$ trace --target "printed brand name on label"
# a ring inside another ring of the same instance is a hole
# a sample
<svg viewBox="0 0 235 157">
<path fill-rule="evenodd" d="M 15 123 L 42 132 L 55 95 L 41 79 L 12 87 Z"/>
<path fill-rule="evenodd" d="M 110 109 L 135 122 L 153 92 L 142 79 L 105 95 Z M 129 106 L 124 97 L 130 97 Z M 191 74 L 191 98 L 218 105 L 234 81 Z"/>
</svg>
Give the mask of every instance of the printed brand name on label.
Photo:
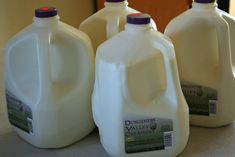
<svg viewBox="0 0 235 157">
<path fill-rule="evenodd" d="M 26 104 L 21 101 L 15 96 L 8 91 L 6 89 L 6 98 L 7 102 L 8 116 L 10 123 L 16 127 L 30 134 L 33 134 L 33 122 L 32 111 Z"/>
<path fill-rule="evenodd" d="M 155 118 L 147 118 L 137 119 L 127 118 L 124 122 L 125 143 L 125 150 L 128 154 L 140 152 L 153 151 L 161 150 L 170 149 L 173 147 L 173 124 L 172 120 L 161 119 Z"/>
<path fill-rule="evenodd" d="M 190 112 L 190 114 L 195 115 L 209 116 L 217 114 L 217 110 L 218 94 L 216 90 L 211 88 L 200 86 L 196 85 L 182 84 L 182 90 L 184 94 L 186 100 L 188 104 Z"/>
</svg>

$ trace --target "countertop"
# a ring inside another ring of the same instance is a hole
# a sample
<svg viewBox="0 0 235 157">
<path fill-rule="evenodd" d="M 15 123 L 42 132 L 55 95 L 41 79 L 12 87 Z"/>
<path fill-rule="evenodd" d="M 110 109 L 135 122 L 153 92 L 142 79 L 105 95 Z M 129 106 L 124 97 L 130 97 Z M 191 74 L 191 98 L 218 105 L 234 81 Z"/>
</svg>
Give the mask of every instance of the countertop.
<svg viewBox="0 0 235 157">
<path fill-rule="evenodd" d="M 3 92 L 4 91 L 3 82 L 3 68 L 2 70 L 3 64 L 2 53 L 0 53 L 0 116 L 0 157 L 109 157 L 105 151 L 100 144 L 97 129 L 87 137 L 80 141 L 65 148 L 61 149 L 40 149 L 36 148 L 25 142 L 19 137 L 16 134 L 12 129 L 7 120 L 6 107 L 5 100 Z M 179 157 L 235 157 L 235 123 L 224 127 L 212 129 L 209 128 L 191 127 L 189 141 L 187 146 L 184 151 Z"/>
</svg>

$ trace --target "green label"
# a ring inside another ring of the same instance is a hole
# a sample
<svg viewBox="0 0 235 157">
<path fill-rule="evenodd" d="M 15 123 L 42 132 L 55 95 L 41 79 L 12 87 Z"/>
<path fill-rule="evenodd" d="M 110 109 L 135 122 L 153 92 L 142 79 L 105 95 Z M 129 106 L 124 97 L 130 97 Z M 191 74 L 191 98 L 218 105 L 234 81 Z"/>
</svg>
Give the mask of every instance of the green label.
<svg viewBox="0 0 235 157">
<path fill-rule="evenodd" d="M 33 134 L 33 124 L 32 111 L 26 104 L 21 101 L 15 96 L 8 91 L 6 91 L 6 97 L 7 103 L 8 115 L 10 123 L 16 127 L 28 133 Z"/>
<path fill-rule="evenodd" d="M 155 118 L 145 118 L 139 119 L 127 118 L 124 122 L 124 127 L 125 145 L 125 149 L 126 153 L 130 154 L 133 153 L 151 151 L 162 150 L 171 149 L 173 145 L 173 124 L 172 120 L 161 119 Z"/>
<path fill-rule="evenodd" d="M 182 84 L 182 90 L 184 94 L 186 100 L 188 104 L 190 112 L 190 114 L 195 115 L 197 115 L 208 116 L 217 114 L 217 106 L 218 94 L 216 90 L 211 88 L 195 85 Z"/>
</svg>

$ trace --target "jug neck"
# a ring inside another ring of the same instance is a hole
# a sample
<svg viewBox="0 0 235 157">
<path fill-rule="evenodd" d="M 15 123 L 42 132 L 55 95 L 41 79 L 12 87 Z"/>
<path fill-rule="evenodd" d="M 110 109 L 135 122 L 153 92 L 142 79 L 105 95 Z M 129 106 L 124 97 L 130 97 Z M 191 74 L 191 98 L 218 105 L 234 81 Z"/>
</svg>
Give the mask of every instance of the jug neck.
<svg viewBox="0 0 235 157">
<path fill-rule="evenodd" d="M 152 29 L 152 28 L 151 24 L 138 25 L 132 24 L 126 24 L 125 27 L 125 31 L 130 32 L 141 33 L 142 32 L 143 33 L 147 31 L 148 30 Z"/>
<path fill-rule="evenodd" d="M 216 10 L 218 5 L 217 2 L 207 3 L 201 3 L 193 2 L 192 7 L 193 10 L 198 11 L 215 11 Z"/>
<path fill-rule="evenodd" d="M 57 16 L 46 18 L 42 18 L 34 17 L 34 23 L 36 26 L 45 27 L 56 25 L 58 24 L 60 18 L 57 14 Z"/>
<path fill-rule="evenodd" d="M 129 5 L 128 4 L 127 0 L 120 2 L 105 2 L 104 4 L 106 9 L 110 9 L 121 8 L 125 8 Z"/>
</svg>

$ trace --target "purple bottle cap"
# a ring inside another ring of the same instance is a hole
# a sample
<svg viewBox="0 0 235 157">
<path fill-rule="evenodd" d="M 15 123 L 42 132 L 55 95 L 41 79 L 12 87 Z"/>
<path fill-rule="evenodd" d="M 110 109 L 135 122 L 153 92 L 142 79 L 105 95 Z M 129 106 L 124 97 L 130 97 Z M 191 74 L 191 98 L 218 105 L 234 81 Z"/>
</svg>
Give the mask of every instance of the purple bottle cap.
<svg viewBox="0 0 235 157">
<path fill-rule="evenodd" d="M 151 16 L 147 14 L 139 13 L 135 13 L 133 14 L 129 14 L 127 17 L 127 23 L 132 24 L 140 25 L 149 24 L 151 20 Z"/>
<path fill-rule="evenodd" d="M 194 0 L 194 2 L 199 3 L 213 3 L 217 1 L 215 0 Z"/>
<path fill-rule="evenodd" d="M 126 1 L 124 0 L 106 0 L 106 2 L 110 2 L 115 3 Z"/>
<path fill-rule="evenodd" d="M 42 18 L 47 18 L 56 16 L 58 13 L 57 14 L 57 9 L 54 7 L 42 7 L 35 10 L 35 17 Z"/>
</svg>

